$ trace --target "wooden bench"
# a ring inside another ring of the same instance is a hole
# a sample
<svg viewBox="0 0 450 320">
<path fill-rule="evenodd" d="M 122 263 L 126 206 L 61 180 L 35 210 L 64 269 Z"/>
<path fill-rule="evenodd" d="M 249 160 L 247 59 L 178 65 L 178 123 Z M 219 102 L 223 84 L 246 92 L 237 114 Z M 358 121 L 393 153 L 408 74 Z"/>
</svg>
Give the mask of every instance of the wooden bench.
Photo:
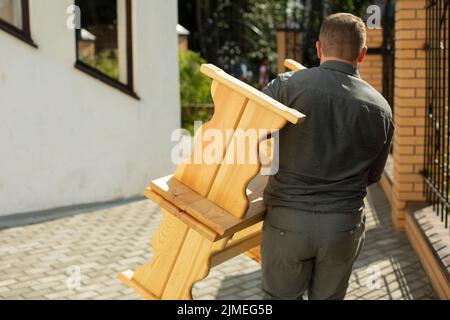
<svg viewBox="0 0 450 320">
<path fill-rule="evenodd" d="M 180 164 L 173 175 L 153 181 L 145 191 L 145 195 L 160 206 L 163 214 L 163 222 L 152 238 L 153 258 L 151 262 L 132 271 L 123 272 L 118 278 L 146 299 L 192 299 L 191 291 L 194 284 L 207 276 L 211 268 L 222 263 L 259 245 L 262 235 L 262 223 L 265 211 L 262 195 L 266 184 L 266 178 L 258 174 L 262 166 L 270 166 L 270 163 L 260 164 L 260 152 L 265 150 L 267 158 L 273 154 L 270 134 L 283 128 L 287 123 L 298 124 L 304 119 L 304 115 L 279 103 L 250 86 L 234 78 L 213 65 L 207 64 L 201 67 L 201 72 L 213 80 L 211 90 L 215 108 L 213 118 L 199 129 L 194 138 L 194 153 Z M 214 156 L 221 161 L 211 162 L 197 161 L 197 156 L 207 153 L 212 143 L 216 143 Z M 250 143 L 242 149 L 242 137 L 238 132 L 248 133 L 250 129 L 256 132 L 256 147 Z M 209 129 L 221 133 L 213 142 L 207 137 Z M 293 61 L 286 61 L 288 68 L 300 70 L 302 66 Z M 243 162 L 236 161 L 237 156 L 245 156 Z M 231 130 L 232 134 L 225 134 Z"/>
</svg>

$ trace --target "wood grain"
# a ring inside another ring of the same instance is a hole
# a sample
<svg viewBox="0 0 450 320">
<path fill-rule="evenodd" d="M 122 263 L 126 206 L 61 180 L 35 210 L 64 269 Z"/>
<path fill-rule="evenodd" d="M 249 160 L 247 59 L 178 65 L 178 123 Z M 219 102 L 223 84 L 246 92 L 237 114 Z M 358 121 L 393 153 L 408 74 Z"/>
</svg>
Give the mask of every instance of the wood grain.
<svg viewBox="0 0 450 320">
<path fill-rule="evenodd" d="M 306 67 L 294 60 L 290 59 L 286 59 L 284 63 L 284 66 L 292 71 L 298 71 L 307 69 Z"/>
<path fill-rule="evenodd" d="M 145 288 L 155 296 L 161 299 L 167 282 L 171 274 L 173 267 L 177 259 L 189 230 L 189 227 L 174 216 L 162 209 L 163 218 L 163 222 L 160 227 L 156 232 L 152 239 L 153 258 L 150 264 L 140 267 L 134 272 L 133 279 L 135 281 Z"/>
<path fill-rule="evenodd" d="M 213 79 L 225 85 L 234 91 L 239 93 L 263 107 L 268 109 L 284 118 L 293 124 L 297 124 L 303 120 L 305 116 L 296 110 L 289 108 L 268 96 L 251 86 L 242 82 L 235 78 L 229 75 L 219 68 L 211 64 L 205 64 L 201 66 L 201 72 Z"/>
<path fill-rule="evenodd" d="M 250 205 L 246 215 L 243 219 L 239 219 L 234 216 L 208 199 L 201 196 L 171 176 L 152 181 L 151 187 L 146 190 L 145 195 L 153 200 L 169 212 L 184 222 L 210 240 L 215 241 L 231 235 L 251 225 L 263 220 L 265 209 L 262 196 L 262 191 L 266 181 L 262 181 L 263 185 L 254 185 L 253 187 L 258 189 L 253 191 L 248 188 L 248 194 L 251 198 Z"/>
<path fill-rule="evenodd" d="M 135 272 L 128 271 L 118 276 L 121 280 L 147 299 L 192 299 L 191 291 L 194 284 L 207 276 L 212 266 L 223 262 L 259 244 L 262 234 L 261 227 L 265 212 L 262 194 L 267 181 L 264 177 L 257 176 L 261 166 L 259 159 L 259 144 L 264 142 L 265 154 L 270 155 L 273 142 L 265 142 L 269 133 L 280 129 L 288 122 L 295 124 L 302 122 L 305 116 L 297 111 L 287 107 L 227 74 L 213 65 L 203 65 L 200 70 L 212 79 L 211 93 L 215 107 L 215 111 L 211 121 L 203 125 L 196 133 L 194 140 L 194 152 L 180 164 L 173 175 L 153 181 L 145 191 L 145 195 L 154 201 L 161 207 L 164 220 L 152 239 L 153 258 L 150 264 L 139 267 Z M 210 132 L 220 132 L 220 148 L 214 148 L 216 161 L 205 163 L 203 156 L 217 140 L 211 139 Z M 251 129 L 255 132 L 254 141 L 246 143 L 246 135 Z M 244 161 L 239 163 L 239 156 L 244 156 Z M 230 135 L 227 130 L 233 130 Z"/>
<path fill-rule="evenodd" d="M 220 168 L 215 180 L 208 198 L 209 199 L 238 218 L 242 218 L 245 214 L 248 208 L 248 200 L 246 194 L 246 189 L 249 183 L 258 173 L 261 166 L 259 161 L 254 163 L 247 161 L 243 164 L 239 164 L 225 162 Z M 237 129 L 241 129 L 244 133 L 250 130 L 255 130 L 259 141 L 266 137 L 262 134 L 280 129 L 286 124 L 287 120 L 268 109 L 261 108 L 257 103 L 251 101 L 248 105 L 242 117 Z M 237 132 L 230 143 L 231 147 L 227 149 L 227 154 L 230 153 L 237 155 L 243 151 L 245 154 L 245 158 L 250 161 L 254 156 L 259 157 L 258 146 L 251 143 L 243 148 L 240 147 L 241 143 L 238 141 L 243 138 Z M 266 130 L 265 133 L 261 129 Z"/>
<path fill-rule="evenodd" d="M 176 179 L 187 185 L 193 190 L 203 196 L 207 197 L 224 156 L 231 137 L 226 135 L 227 130 L 234 130 L 237 126 L 248 102 L 247 98 L 238 92 L 233 91 L 232 89 L 214 80 L 211 90 L 215 108 L 214 115 L 210 121 L 199 128 L 194 137 L 194 149 L 192 155 L 183 161 L 177 168 L 174 175 Z M 208 149 L 212 143 L 218 143 L 211 136 L 215 131 L 220 132 L 222 141 L 221 142 L 222 148 L 216 156 L 218 163 L 209 164 L 205 163 L 203 156 L 206 154 Z"/>
</svg>

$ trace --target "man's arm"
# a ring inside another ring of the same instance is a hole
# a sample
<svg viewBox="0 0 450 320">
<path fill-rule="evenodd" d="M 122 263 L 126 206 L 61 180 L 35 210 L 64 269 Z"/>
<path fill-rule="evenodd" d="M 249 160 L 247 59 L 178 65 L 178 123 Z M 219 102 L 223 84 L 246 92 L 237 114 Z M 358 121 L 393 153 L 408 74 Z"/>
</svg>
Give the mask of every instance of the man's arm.
<svg viewBox="0 0 450 320">
<path fill-rule="evenodd" d="M 369 170 L 368 185 L 371 185 L 380 181 L 387 161 L 392 144 L 392 140 L 394 132 L 394 127 L 391 121 L 389 121 L 390 125 L 389 130 L 386 136 L 387 139 L 382 151 L 371 166 Z"/>
<path fill-rule="evenodd" d="M 283 101 L 282 86 L 282 81 L 280 76 L 278 76 L 278 77 L 271 81 L 262 91 L 263 93 L 276 100 L 279 102 L 284 103 Z"/>
</svg>

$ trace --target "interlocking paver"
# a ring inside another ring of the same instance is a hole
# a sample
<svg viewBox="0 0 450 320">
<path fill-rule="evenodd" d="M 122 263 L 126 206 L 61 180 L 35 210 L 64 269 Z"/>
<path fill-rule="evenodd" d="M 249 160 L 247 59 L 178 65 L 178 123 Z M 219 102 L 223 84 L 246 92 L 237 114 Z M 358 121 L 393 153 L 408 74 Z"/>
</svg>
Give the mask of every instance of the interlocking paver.
<svg viewBox="0 0 450 320">
<path fill-rule="evenodd" d="M 0 299 L 139 299 L 139 296 L 116 279 L 118 273 L 127 269 L 133 269 L 150 261 L 152 256 L 150 241 L 151 236 L 161 223 L 161 215 L 156 205 L 149 201 L 144 200 L 34 225 L 26 226 L 0 231 Z M 390 208 L 380 188 L 376 186 L 371 188 L 366 203 L 367 224 L 366 244 L 352 274 L 347 299 L 435 299 L 434 294 L 417 257 L 404 234 L 396 232 L 391 222 Z M 211 270 L 208 278 L 200 282 L 194 287 L 193 294 L 194 298 L 203 300 L 214 299 L 261 299 L 260 265 L 243 254 Z M 73 282 L 77 275 L 69 272 L 80 269 L 80 288 L 72 290 L 66 284 Z M 375 283 L 380 286 L 370 286 Z"/>
</svg>

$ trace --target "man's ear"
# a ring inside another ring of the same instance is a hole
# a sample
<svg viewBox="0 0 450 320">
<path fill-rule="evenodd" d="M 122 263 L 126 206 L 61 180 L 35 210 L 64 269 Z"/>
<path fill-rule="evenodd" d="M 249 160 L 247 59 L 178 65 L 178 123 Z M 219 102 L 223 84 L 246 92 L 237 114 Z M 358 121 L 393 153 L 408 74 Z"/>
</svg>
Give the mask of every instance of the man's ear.
<svg viewBox="0 0 450 320">
<path fill-rule="evenodd" d="M 319 60 L 322 59 L 322 50 L 320 41 L 317 41 L 316 44 L 317 56 Z"/>
<path fill-rule="evenodd" d="M 367 53 L 368 48 L 366 45 L 362 50 L 358 57 L 357 61 L 358 63 L 362 63 Z"/>
</svg>

